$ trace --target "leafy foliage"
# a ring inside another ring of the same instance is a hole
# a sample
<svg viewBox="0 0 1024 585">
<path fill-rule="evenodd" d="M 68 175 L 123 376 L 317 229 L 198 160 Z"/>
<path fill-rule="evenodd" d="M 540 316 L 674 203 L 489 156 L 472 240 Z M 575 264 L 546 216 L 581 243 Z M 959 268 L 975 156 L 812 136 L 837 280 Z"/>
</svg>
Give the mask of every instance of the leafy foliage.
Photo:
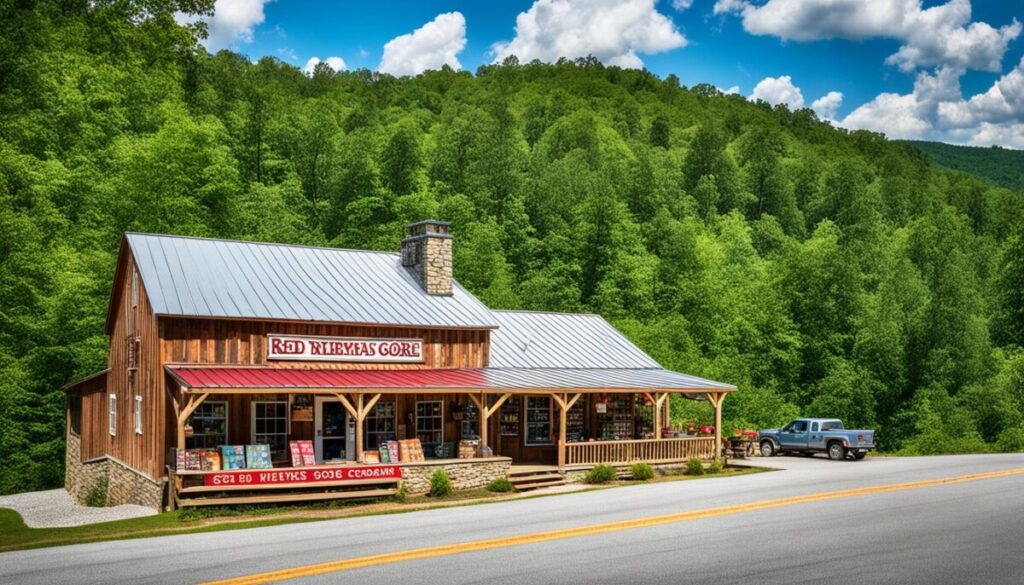
<svg viewBox="0 0 1024 585">
<path fill-rule="evenodd" d="M 446 69 L 400 79 L 363 70 L 337 73 L 321 67 L 310 76 L 273 58 L 251 60 L 226 50 L 210 56 L 195 41 L 202 27 L 178 25 L 175 13 L 211 10 L 212 1 L 6 3 L 0 21 L 0 463 L 0 493 L 60 486 L 63 466 L 64 383 L 104 368 L 108 343 L 102 328 L 119 239 L 130 230 L 395 251 L 406 223 L 428 217 L 454 221 L 456 278 L 487 303 L 498 308 L 599 312 L 666 367 L 735 384 L 741 389 L 724 404 L 724 428 L 776 426 L 799 414 L 842 416 L 852 425 L 875 425 L 883 449 L 931 452 L 1017 448 L 1024 412 L 1020 349 L 1024 341 L 1023 198 L 1018 181 L 997 187 L 967 174 L 935 168 L 918 148 L 870 133 L 835 129 L 808 110 L 793 111 L 722 94 L 710 85 L 683 88 L 676 80 L 587 60 L 483 66 L 474 74 Z M 707 404 L 672 396 L 673 423 L 711 422 Z M 1002 159 L 1019 153 L 984 149 L 978 166 L 1009 168 Z"/>
<path fill-rule="evenodd" d="M 997 185 L 1017 190 L 1024 188 L 1024 152 L 994 146 L 988 147 L 957 146 L 943 143 L 920 141 L 908 141 L 923 151 L 938 165 L 951 169 L 962 171 L 985 179 Z"/>
<path fill-rule="evenodd" d="M 496 478 L 489 483 L 486 487 L 487 490 L 492 492 L 503 493 L 516 491 L 514 485 L 506 478 Z"/>
<path fill-rule="evenodd" d="M 655 473 L 653 468 L 649 464 L 643 463 L 632 464 L 630 468 L 630 473 L 633 480 L 642 481 L 653 479 Z"/>
<path fill-rule="evenodd" d="M 601 464 L 590 469 L 583 479 L 584 483 L 591 484 L 597 484 L 606 483 L 617 479 L 617 475 L 615 469 L 609 465 Z"/>
<path fill-rule="evenodd" d="M 705 468 L 702 461 L 698 458 L 695 457 L 688 460 L 684 471 L 684 475 L 697 476 L 705 475 Z"/>
<path fill-rule="evenodd" d="M 430 485 L 429 495 L 433 497 L 445 497 L 451 494 L 453 489 L 449 476 L 444 469 L 438 469 L 432 473 L 429 479 Z"/>
</svg>

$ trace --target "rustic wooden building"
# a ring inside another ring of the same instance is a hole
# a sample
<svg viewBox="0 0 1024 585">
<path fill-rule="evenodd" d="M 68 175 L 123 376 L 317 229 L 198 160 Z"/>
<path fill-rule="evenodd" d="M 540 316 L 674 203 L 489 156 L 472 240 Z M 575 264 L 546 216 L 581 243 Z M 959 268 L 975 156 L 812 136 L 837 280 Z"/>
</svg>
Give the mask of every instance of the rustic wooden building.
<svg viewBox="0 0 1024 585">
<path fill-rule="evenodd" d="M 429 461 L 408 476 L 422 475 L 437 465 L 466 466 L 464 485 L 478 484 L 493 476 L 514 473 L 513 463 L 548 465 L 558 474 L 600 463 L 681 461 L 691 456 L 713 457 L 721 451 L 717 424 L 715 437 L 663 437 L 670 392 L 708 400 L 720 415 L 721 401 L 733 386 L 665 370 L 598 315 L 492 311 L 452 279 L 452 238 L 445 222 L 427 221 L 410 225 L 400 254 L 130 233 L 122 241 L 106 324 L 110 342 L 108 369 L 68 386 L 67 489 L 81 499 L 98 485 L 105 486 L 111 503 L 134 502 L 159 507 L 164 499 L 171 450 L 257 443 L 270 445 L 275 466 L 288 467 L 288 443 L 305 439 L 315 443 L 317 463 L 353 463 L 385 441 L 419 437 Z M 475 440 L 477 458 L 456 459 L 455 446 Z"/>
</svg>

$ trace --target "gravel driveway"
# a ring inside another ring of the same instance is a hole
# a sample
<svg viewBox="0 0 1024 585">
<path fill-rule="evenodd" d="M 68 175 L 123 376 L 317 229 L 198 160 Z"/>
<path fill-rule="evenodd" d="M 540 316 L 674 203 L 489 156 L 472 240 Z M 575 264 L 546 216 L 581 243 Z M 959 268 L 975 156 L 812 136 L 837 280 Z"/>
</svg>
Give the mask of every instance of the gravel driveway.
<svg viewBox="0 0 1024 585">
<path fill-rule="evenodd" d="M 33 528 L 69 527 L 154 515 L 158 512 L 152 508 L 130 504 L 98 508 L 77 505 L 68 492 L 62 489 L 32 492 L 4 496 L 0 496 L 0 508 L 9 508 L 18 512 L 22 517 L 26 525 Z"/>
</svg>

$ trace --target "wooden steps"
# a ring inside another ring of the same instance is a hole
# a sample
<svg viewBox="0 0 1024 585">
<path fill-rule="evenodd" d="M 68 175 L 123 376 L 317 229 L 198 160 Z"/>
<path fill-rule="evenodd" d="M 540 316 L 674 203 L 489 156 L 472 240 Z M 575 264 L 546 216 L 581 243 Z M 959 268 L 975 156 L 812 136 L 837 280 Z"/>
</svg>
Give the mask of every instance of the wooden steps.
<svg viewBox="0 0 1024 585">
<path fill-rule="evenodd" d="M 279 503 L 349 499 L 375 498 L 392 496 L 398 491 L 394 488 L 382 488 L 378 489 L 355 490 L 331 492 L 308 492 L 304 493 L 252 495 L 238 496 L 204 497 L 182 498 L 177 503 L 182 507 L 205 506 L 222 506 L 244 504 Z"/>
<path fill-rule="evenodd" d="M 566 484 L 567 481 L 563 474 L 559 472 L 557 468 L 552 466 L 519 466 L 513 465 L 508 472 L 508 479 L 518 491 L 523 491 Z"/>
</svg>

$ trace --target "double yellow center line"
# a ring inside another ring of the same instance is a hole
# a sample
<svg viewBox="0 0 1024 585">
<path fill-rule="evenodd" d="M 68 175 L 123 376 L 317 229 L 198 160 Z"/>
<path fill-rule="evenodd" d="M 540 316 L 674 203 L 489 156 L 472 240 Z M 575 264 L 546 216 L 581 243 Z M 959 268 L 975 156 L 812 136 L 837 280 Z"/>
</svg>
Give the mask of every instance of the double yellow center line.
<svg viewBox="0 0 1024 585">
<path fill-rule="evenodd" d="M 405 550 L 309 565 L 267 572 L 207 583 L 206 585 L 254 585 L 392 563 L 472 552 L 642 528 L 795 505 L 875 494 L 911 490 L 1019 475 L 1024 474 L 1024 468 L 1012 469 L 935 479 L 818 493 L 634 519 L 512 536 Z"/>
</svg>

